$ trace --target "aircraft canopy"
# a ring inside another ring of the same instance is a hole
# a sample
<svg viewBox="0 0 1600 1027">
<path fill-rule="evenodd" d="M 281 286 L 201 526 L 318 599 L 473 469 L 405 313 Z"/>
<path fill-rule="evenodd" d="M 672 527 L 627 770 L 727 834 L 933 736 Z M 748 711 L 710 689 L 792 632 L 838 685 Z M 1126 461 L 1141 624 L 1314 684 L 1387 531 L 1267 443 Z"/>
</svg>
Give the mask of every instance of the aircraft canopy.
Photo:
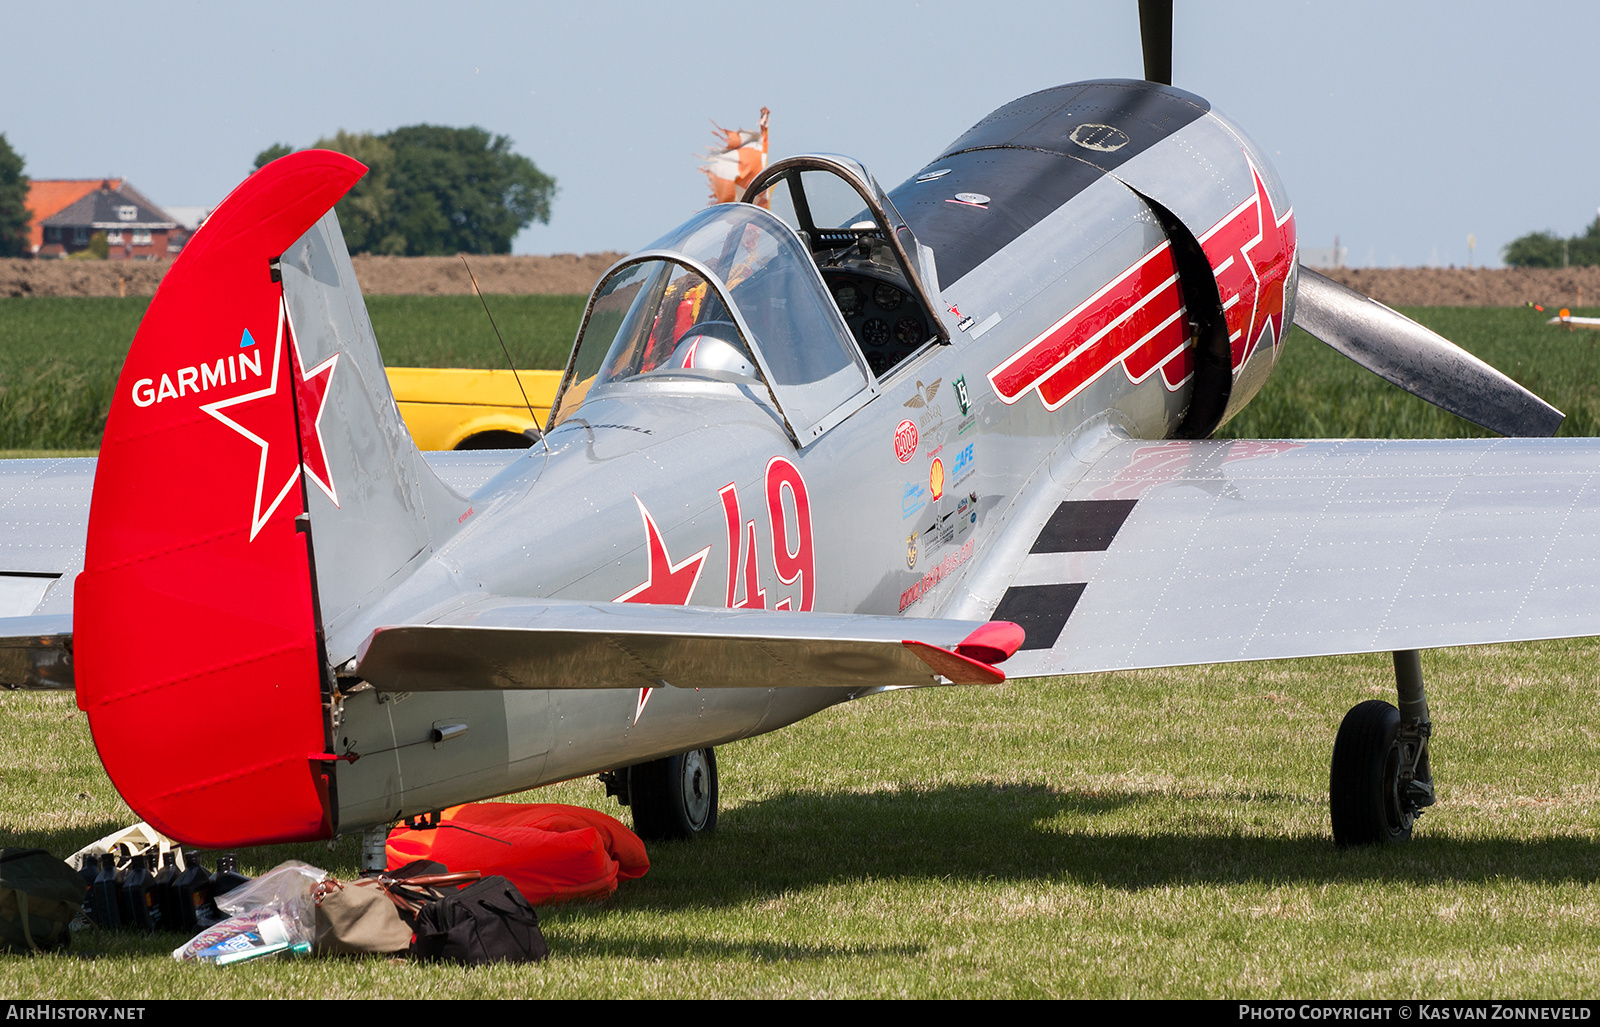
<svg viewBox="0 0 1600 1027">
<path fill-rule="evenodd" d="M 788 226 L 765 210 L 748 204 L 722 204 L 707 208 L 645 249 L 612 268 L 592 294 L 551 424 L 565 420 L 587 399 L 645 375 L 653 381 L 682 377 L 762 381 L 769 386 L 799 444 L 804 444 L 847 415 L 877 389 L 871 374 L 805 246 Z"/>
</svg>

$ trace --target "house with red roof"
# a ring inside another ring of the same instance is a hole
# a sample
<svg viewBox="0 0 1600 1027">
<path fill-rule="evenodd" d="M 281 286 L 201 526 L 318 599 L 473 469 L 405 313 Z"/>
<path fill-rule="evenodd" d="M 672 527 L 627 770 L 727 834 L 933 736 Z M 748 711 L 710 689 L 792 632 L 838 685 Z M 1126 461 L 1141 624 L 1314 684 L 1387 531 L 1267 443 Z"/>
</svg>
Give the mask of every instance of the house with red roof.
<svg viewBox="0 0 1600 1027">
<path fill-rule="evenodd" d="M 176 220 L 122 179 L 84 179 L 76 180 L 31 180 L 28 205 L 33 214 L 31 243 L 34 255 L 39 258 L 63 257 L 87 249 L 95 233 L 105 232 L 109 259 L 159 260 L 178 250 L 187 234 Z"/>
</svg>

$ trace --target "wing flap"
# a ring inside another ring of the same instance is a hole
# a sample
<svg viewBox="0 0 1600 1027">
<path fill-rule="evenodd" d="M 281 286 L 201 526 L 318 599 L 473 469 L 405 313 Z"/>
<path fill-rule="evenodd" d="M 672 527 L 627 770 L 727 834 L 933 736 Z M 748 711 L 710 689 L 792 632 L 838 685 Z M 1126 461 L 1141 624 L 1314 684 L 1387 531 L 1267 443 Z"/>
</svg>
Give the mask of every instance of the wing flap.
<svg viewBox="0 0 1600 1027">
<path fill-rule="evenodd" d="M 1006 676 L 988 664 L 953 651 L 984 625 L 978 622 L 834 614 L 739 611 L 706 608 L 489 598 L 451 609 L 420 623 L 386 627 L 372 633 L 357 656 L 354 674 L 381 689 L 396 691 L 466 691 L 492 689 L 529 689 L 797 687 L 906 687 L 945 684 L 994 684 Z"/>
<path fill-rule="evenodd" d="M 1269 442 L 1256 441 L 1124 442 L 1110 448 L 1066 491 L 1046 527 L 1061 537 L 1063 520 L 1103 515 L 1106 501 L 1133 502 L 1113 536 L 1094 551 L 1061 553 L 1036 541 L 994 609 L 994 616 L 1022 623 L 1029 636 L 1006 670 L 1015 677 L 1600 635 L 1600 439 L 1504 440 Z"/>
</svg>

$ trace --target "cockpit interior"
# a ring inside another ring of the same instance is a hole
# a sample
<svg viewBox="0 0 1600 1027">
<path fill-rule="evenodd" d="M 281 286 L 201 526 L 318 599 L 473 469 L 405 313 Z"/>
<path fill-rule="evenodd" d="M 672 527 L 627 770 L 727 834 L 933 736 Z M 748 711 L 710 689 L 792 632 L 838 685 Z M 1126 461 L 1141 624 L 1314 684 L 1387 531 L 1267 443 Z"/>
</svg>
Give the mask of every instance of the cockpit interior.
<svg viewBox="0 0 1600 1027">
<path fill-rule="evenodd" d="M 920 296 L 903 247 L 906 240 L 916 243 L 868 174 L 853 162 L 804 157 L 778 163 L 753 182 L 745 198 L 767 207 L 794 228 L 807 245 L 836 305 L 875 375 L 881 379 L 923 347 L 937 339 L 937 321 Z M 846 177 L 845 170 L 859 173 Z"/>
<path fill-rule="evenodd" d="M 551 418 L 554 427 L 588 401 L 638 382 L 716 381 L 769 391 L 798 445 L 817 437 L 876 395 L 879 382 L 925 347 L 948 339 L 948 329 L 934 314 L 928 298 L 938 295 L 931 251 L 921 247 L 867 171 L 848 159 L 819 155 L 780 160 L 750 184 L 744 203 L 713 205 L 608 271 L 592 295 Z"/>
</svg>

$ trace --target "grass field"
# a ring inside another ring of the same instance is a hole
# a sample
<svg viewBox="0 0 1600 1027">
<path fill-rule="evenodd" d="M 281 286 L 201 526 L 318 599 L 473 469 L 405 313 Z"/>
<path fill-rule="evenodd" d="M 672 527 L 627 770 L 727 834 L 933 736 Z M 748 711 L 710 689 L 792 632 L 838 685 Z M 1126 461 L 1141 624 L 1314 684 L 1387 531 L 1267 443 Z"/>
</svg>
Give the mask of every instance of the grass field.
<svg viewBox="0 0 1600 1027">
<path fill-rule="evenodd" d="M 1387 658 L 1355 657 L 1090 676 L 985 689 L 927 690 L 876 697 L 837 708 L 781 732 L 719 749 L 723 814 L 715 836 L 690 845 L 651 845 L 652 870 L 603 903 L 542 910 L 553 959 L 541 966 L 464 971 L 370 959 L 311 959 L 219 969 L 178 965 L 167 956 L 181 938 L 83 932 L 64 956 L 0 958 L 0 993 L 8 997 L 1297 997 L 1600 997 L 1600 687 L 1600 640 L 1443 650 L 1423 657 L 1435 723 L 1433 766 L 1441 797 L 1406 846 L 1337 852 L 1328 837 L 1327 776 L 1332 737 L 1345 710 L 1367 697 L 1394 698 Z M 84 721 L 69 695 L 0 693 L 0 845 L 38 845 L 62 855 L 134 819 L 100 770 Z M 1281 370 L 1227 433 L 1239 436 L 1451 436 L 1475 431 L 1385 386 L 1307 338 L 1289 339 Z M 1578 434 L 1596 433 L 1597 337 L 1554 331 L 1525 310 L 1410 310 L 1567 410 Z M 396 328 L 372 313 L 391 363 L 425 363 L 469 329 L 472 311 L 409 298 L 395 305 Z M 244 852 L 244 870 L 257 874 L 291 855 L 344 875 L 356 872 L 356 839 Z M 10 301 L 0 301 L 0 383 L 26 363 Z M 576 802 L 619 813 L 592 780 L 532 792 L 527 800 Z M 92 318 L 77 310 L 78 330 L 41 330 L 61 360 L 98 352 L 84 343 Z M 521 314 L 568 345 L 577 304 Z M 210 746 L 248 742 L 248 717 L 229 735 L 197 736 L 194 751 L 164 758 L 203 761 Z M 136 322 L 136 301 L 98 300 L 100 324 Z M 448 362 L 496 366 L 486 326 L 483 350 Z M 510 342 L 513 303 L 490 299 Z"/>
<path fill-rule="evenodd" d="M 928 690 L 856 701 L 784 731 L 719 749 L 724 811 L 716 835 L 699 843 L 651 845 L 652 869 L 604 903 L 548 908 L 540 914 L 554 955 L 545 966 L 463 971 L 363 959 L 314 959 L 220 969 L 178 965 L 166 955 L 181 939 L 85 932 L 68 955 L 0 958 L 0 993 L 12 997 L 491 997 L 1088 996 L 1593 997 L 1600 992 L 1600 777 L 1594 758 L 1600 703 L 1593 674 L 1600 643 L 1584 641 L 1443 651 L 1425 656 L 1436 725 L 1433 763 L 1442 798 L 1407 846 L 1337 852 L 1329 840 L 1326 773 L 1332 736 L 1347 706 L 1394 690 L 1385 658 L 1345 658 L 1094 676 L 981 690 Z M 0 760 L 0 842 L 67 852 L 133 819 L 99 770 L 82 718 L 67 695 L 0 695 L 11 743 Z M 277 848 L 243 854 L 249 873 L 293 856 L 345 875 L 356 871 L 355 840 Z M 568 801 L 617 812 L 592 780 L 531 792 L 530 801 Z M 230 739 L 198 737 L 193 759 Z"/>
</svg>

